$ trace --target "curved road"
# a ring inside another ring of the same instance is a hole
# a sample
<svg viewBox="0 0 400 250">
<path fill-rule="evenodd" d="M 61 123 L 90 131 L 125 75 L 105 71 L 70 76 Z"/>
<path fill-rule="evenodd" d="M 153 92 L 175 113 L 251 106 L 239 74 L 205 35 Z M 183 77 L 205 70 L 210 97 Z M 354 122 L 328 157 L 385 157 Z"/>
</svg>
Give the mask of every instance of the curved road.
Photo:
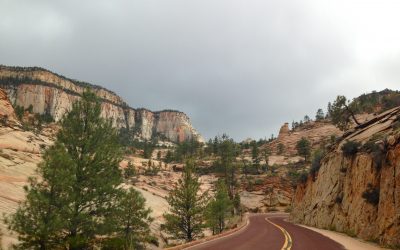
<svg viewBox="0 0 400 250">
<path fill-rule="evenodd" d="M 230 235 L 217 239 L 187 248 L 191 250 L 209 250 L 213 249 L 228 250 L 256 250 L 260 249 L 277 250 L 342 250 L 345 248 L 338 243 L 314 231 L 298 226 L 283 220 L 288 217 L 284 214 L 253 214 L 249 216 L 249 224 L 242 229 Z"/>
</svg>

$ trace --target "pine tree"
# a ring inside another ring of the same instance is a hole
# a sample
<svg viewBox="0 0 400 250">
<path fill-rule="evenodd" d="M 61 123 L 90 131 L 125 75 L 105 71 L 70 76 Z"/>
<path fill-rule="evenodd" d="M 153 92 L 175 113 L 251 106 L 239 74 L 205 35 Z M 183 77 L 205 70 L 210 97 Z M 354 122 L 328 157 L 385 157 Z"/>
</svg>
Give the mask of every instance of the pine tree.
<svg viewBox="0 0 400 250">
<path fill-rule="evenodd" d="M 341 130 L 344 131 L 348 129 L 350 127 L 351 123 L 351 118 L 357 125 L 361 125 L 358 121 L 355 116 L 354 108 L 350 105 L 345 96 L 337 96 L 336 100 L 332 104 L 328 103 L 328 112 L 329 116 L 332 120 L 332 123 Z"/>
<path fill-rule="evenodd" d="M 282 155 L 284 153 L 285 149 L 285 145 L 281 143 L 279 143 L 277 147 L 277 153 L 278 155 Z"/>
<path fill-rule="evenodd" d="M 269 164 L 269 160 L 270 152 L 268 148 L 265 148 L 263 151 L 263 155 L 265 163 L 263 171 L 264 170 L 265 172 L 268 168 Z"/>
<path fill-rule="evenodd" d="M 259 158 L 259 151 L 257 145 L 255 141 L 253 141 L 252 144 L 252 156 L 253 166 L 256 170 L 256 173 L 259 174 L 260 159 Z"/>
<path fill-rule="evenodd" d="M 111 125 L 111 121 L 106 121 L 100 117 L 101 110 L 99 100 L 93 93 L 84 92 L 81 100 L 73 104 L 72 110 L 63 118 L 56 142 L 44 155 L 44 161 L 38 167 L 38 173 L 42 179 L 30 178 L 30 188 L 26 187 L 27 195 L 26 201 L 20 205 L 16 213 L 7 219 L 10 229 L 19 233 L 20 248 L 49 249 L 65 248 L 70 249 L 85 249 L 94 247 L 97 240 L 115 234 L 116 223 L 106 219 L 114 216 L 117 210 L 117 205 L 122 193 L 118 187 L 122 182 L 122 176 L 119 167 L 122 151 L 118 142 L 117 132 Z"/>
<path fill-rule="evenodd" d="M 116 226 L 116 232 L 112 238 L 107 238 L 103 244 L 103 248 L 108 249 L 122 249 L 126 250 L 135 249 L 144 249 L 144 243 L 149 242 L 152 238 L 150 234 L 149 224 L 154 220 L 150 217 L 151 209 L 145 208 L 145 200 L 139 192 L 132 188 L 131 188 L 123 193 L 117 203 L 117 211 L 111 216 L 107 218 L 112 223 Z"/>
<path fill-rule="evenodd" d="M 171 151 L 169 150 L 168 150 L 166 155 L 165 158 L 165 162 L 167 163 L 171 163 L 173 160 L 173 155 Z"/>
<path fill-rule="evenodd" d="M 124 175 L 125 179 L 130 179 L 130 178 L 135 176 L 136 174 L 136 170 L 132 163 L 130 162 L 128 162 L 128 164 L 124 171 Z"/>
<path fill-rule="evenodd" d="M 229 197 L 226 185 L 222 180 L 219 180 L 217 184 L 217 189 L 214 198 L 210 202 L 207 207 L 206 213 L 207 223 L 210 228 L 213 232 L 213 234 L 217 234 L 222 232 L 225 228 L 226 219 L 230 216 L 230 212 L 233 206 L 232 202 Z"/>
<path fill-rule="evenodd" d="M 228 193 L 231 200 L 234 196 L 236 191 L 237 181 L 236 177 L 237 167 L 234 163 L 237 152 L 236 143 L 228 136 L 224 134 L 221 139 L 219 143 L 218 152 L 219 159 L 214 163 L 218 166 L 219 171 L 223 173 L 225 182 L 228 189 Z"/>
<path fill-rule="evenodd" d="M 62 240 L 66 235 L 62 232 L 66 225 L 62 217 L 62 213 L 65 208 L 63 206 L 66 201 L 63 195 L 66 192 L 65 187 L 61 187 L 60 184 L 69 179 L 69 175 L 72 174 L 67 166 L 73 164 L 71 159 L 65 154 L 65 147 L 58 142 L 46 151 L 43 157 L 44 161 L 38 165 L 37 174 L 43 177 L 44 181 L 40 182 L 37 178 L 30 177 L 28 181 L 30 185 L 24 187 L 27 194 L 26 199 L 18 208 L 16 213 L 5 219 L 6 224 L 8 224 L 9 229 L 18 232 L 18 239 L 20 243 L 17 248 L 26 249 L 30 248 L 43 250 L 57 248 L 66 244 Z"/>
<path fill-rule="evenodd" d="M 199 194 L 200 188 L 200 184 L 198 178 L 195 174 L 195 169 L 193 160 L 187 160 L 181 179 L 179 179 L 176 187 L 171 191 L 167 200 L 170 206 L 170 212 L 163 215 L 166 221 L 165 226 L 165 230 L 175 238 L 187 241 L 191 241 L 202 235 L 203 221 L 203 214 L 207 201 L 207 193 Z"/>
<path fill-rule="evenodd" d="M 320 121 L 324 119 L 325 117 L 325 115 L 322 109 L 318 109 L 315 117 L 316 121 Z"/>
<path fill-rule="evenodd" d="M 297 150 L 299 155 L 303 156 L 305 159 L 306 162 L 307 160 L 307 158 L 310 154 L 311 148 L 310 141 L 307 140 L 307 139 L 303 137 L 297 142 L 296 147 Z"/>
</svg>

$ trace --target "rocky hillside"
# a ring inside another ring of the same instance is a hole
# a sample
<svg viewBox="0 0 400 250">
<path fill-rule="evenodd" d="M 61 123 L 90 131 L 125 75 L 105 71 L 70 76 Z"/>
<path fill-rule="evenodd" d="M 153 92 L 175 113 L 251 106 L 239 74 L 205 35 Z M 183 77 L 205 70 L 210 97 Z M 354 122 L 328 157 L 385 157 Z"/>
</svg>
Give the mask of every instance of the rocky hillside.
<svg viewBox="0 0 400 250">
<path fill-rule="evenodd" d="M 316 227 L 339 231 L 368 240 L 375 241 L 383 245 L 400 246 L 400 107 L 396 107 L 381 114 L 344 134 L 341 141 L 335 145 L 323 159 L 319 170 L 314 175 L 310 175 L 305 183 L 299 184 L 293 199 L 293 210 L 291 214 L 291 219 L 296 222 Z"/>
<path fill-rule="evenodd" d="M 272 152 L 278 153 L 279 144 L 283 145 L 283 155 L 297 155 L 296 143 L 303 137 L 307 138 L 310 142 L 313 149 L 318 148 L 324 144 L 330 141 L 331 136 L 338 137 L 343 133 L 341 131 L 328 121 L 310 121 L 302 126 L 290 131 L 288 123 L 285 123 L 280 129 L 278 137 L 274 140 L 268 145 L 272 150 Z"/>
<path fill-rule="evenodd" d="M 135 131 L 138 137 L 147 140 L 157 136 L 176 142 L 193 139 L 202 141 L 200 134 L 193 128 L 187 115 L 181 112 L 169 110 L 154 112 L 144 109 L 134 109 L 130 107 L 116 94 L 104 88 L 86 83 L 69 79 L 41 68 L 29 68 L 0 66 L 0 88 L 4 89 L 13 105 L 27 108 L 32 104 L 34 113 L 45 114 L 50 114 L 56 121 L 60 120 L 64 113 L 71 109 L 73 102 L 80 98 L 85 89 L 89 88 L 101 98 L 102 102 L 102 113 L 103 117 L 111 119 L 115 127 L 120 128 L 127 128 Z"/>
</svg>

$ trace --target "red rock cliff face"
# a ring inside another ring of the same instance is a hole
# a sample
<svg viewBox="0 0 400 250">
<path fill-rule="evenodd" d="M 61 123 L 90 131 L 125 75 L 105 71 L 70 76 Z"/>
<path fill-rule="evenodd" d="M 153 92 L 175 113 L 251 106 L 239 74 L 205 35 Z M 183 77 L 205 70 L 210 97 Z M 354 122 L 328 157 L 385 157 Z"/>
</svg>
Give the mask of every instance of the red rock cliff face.
<svg viewBox="0 0 400 250">
<path fill-rule="evenodd" d="M 343 141 L 323 159 L 320 169 L 315 178 L 309 177 L 306 183 L 298 186 L 293 199 L 293 210 L 291 214 L 291 220 L 312 226 L 345 232 L 367 240 L 374 240 L 383 245 L 400 246 L 400 107 L 383 113 L 370 122 L 357 129 L 347 133 Z M 361 142 L 364 146 L 367 142 L 374 143 L 381 151 L 361 150 L 353 156 L 344 156 L 341 147 L 347 140 Z M 366 201 L 365 192 L 374 189 L 379 199 L 376 203 Z"/>
<path fill-rule="evenodd" d="M 167 111 L 153 112 L 143 109 L 136 110 L 130 107 L 116 94 L 101 87 L 90 85 L 69 79 L 40 68 L 28 68 L 0 66 L 0 87 L 5 90 L 12 104 L 28 108 L 31 104 L 35 113 L 50 113 L 56 121 L 60 120 L 64 113 L 71 109 L 73 102 L 79 99 L 81 95 L 88 86 L 102 101 L 102 116 L 112 120 L 114 126 L 118 128 L 137 128 L 141 138 L 146 139 L 150 139 L 157 134 L 175 142 L 191 139 L 202 140 L 201 136 L 192 126 L 188 118 L 184 113 L 176 111 Z"/>
</svg>

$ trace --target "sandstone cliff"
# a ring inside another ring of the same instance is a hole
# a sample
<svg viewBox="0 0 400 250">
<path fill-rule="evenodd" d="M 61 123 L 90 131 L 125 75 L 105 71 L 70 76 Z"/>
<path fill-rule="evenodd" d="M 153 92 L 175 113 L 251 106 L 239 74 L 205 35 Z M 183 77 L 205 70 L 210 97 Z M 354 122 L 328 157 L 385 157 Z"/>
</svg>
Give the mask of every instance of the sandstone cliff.
<svg viewBox="0 0 400 250">
<path fill-rule="evenodd" d="M 118 128 L 127 128 L 134 129 L 140 138 L 148 140 L 158 135 L 174 142 L 178 142 L 193 139 L 202 141 L 200 134 L 193 128 L 187 115 L 181 112 L 168 110 L 164 111 L 154 112 L 144 109 L 134 109 L 130 107 L 116 94 L 102 87 L 69 79 L 41 68 L 29 68 L 0 66 L 0 87 L 5 90 L 12 104 L 21 106 L 26 108 L 32 105 L 34 113 L 49 113 L 56 121 L 60 120 L 64 113 L 71 109 L 73 102 L 80 98 L 86 88 L 90 88 L 102 101 L 102 116 L 112 120 L 114 126 Z"/>
<path fill-rule="evenodd" d="M 381 113 L 373 119 L 344 134 L 342 141 L 331 150 L 322 161 L 319 171 L 313 176 L 309 176 L 306 182 L 298 186 L 293 199 L 293 210 L 291 214 L 291 219 L 296 222 L 321 228 L 340 231 L 368 240 L 376 241 L 383 245 L 400 246 L 400 107 Z M 361 143 L 358 152 L 352 155 L 344 154 L 341 147 L 349 141 Z"/>
<path fill-rule="evenodd" d="M 7 94 L 4 90 L 0 88 L 0 121 L 2 124 L 0 125 L 6 125 L 9 123 L 17 124 L 19 123 L 15 114 L 14 109 L 11 104 L 7 96 Z"/>
</svg>

